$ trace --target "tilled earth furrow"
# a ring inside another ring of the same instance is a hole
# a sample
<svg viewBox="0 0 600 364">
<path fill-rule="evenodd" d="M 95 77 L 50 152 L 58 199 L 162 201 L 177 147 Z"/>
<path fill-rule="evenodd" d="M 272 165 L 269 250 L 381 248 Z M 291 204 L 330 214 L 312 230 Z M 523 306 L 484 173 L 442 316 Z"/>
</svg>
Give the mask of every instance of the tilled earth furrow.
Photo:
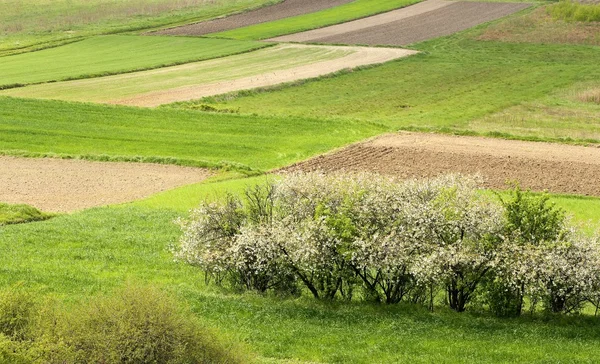
<svg viewBox="0 0 600 364">
<path fill-rule="evenodd" d="M 310 13 L 341 5 L 350 2 L 354 0 L 285 0 L 283 2 L 251 11 L 209 21 L 168 29 L 152 33 L 158 35 L 192 35 L 196 36 L 225 31 L 252 25 Z"/>
</svg>

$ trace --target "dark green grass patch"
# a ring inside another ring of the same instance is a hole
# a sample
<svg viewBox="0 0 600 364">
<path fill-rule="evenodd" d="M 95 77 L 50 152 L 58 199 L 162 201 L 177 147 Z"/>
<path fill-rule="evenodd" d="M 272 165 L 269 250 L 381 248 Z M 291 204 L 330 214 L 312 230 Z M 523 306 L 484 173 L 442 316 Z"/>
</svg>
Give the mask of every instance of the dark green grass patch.
<svg viewBox="0 0 600 364">
<path fill-rule="evenodd" d="M 388 129 L 378 125 L 341 121 L 320 121 L 297 117 L 287 118 L 267 118 L 255 116 L 241 116 L 166 109 L 148 109 L 62 102 L 4 98 L 0 98 L 0 153 L 4 154 L 28 156 L 41 156 L 45 155 L 100 160 L 121 160 L 155 162 L 210 167 L 229 167 L 235 169 L 265 170 L 286 165 L 383 132 Z"/>
<path fill-rule="evenodd" d="M 238 98 L 228 95 L 222 98 L 205 99 L 204 103 L 210 106 L 269 116 L 298 115 L 317 118 L 355 120 L 383 123 L 394 129 L 471 131 L 476 132 L 489 132 L 489 127 L 480 130 L 471 122 L 516 105 L 542 98 L 554 91 L 571 87 L 576 84 L 600 79 L 600 68 L 597 64 L 600 57 L 600 48 L 591 46 L 512 44 L 469 40 L 460 35 L 423 43 L 417 46 L 423 53 L 418 55 L 379 66 L 343 74 L 333 78 L 325 78 L 291 87 L 277 89 L 269 92 L 247 93 Z M 597 131 L 599 122 L 579 123 L 571 129 L 556 132 L 550 123 L 533 129 L 513 130 L 500 123 L 494 124 L 493 131 L 518 136 L 529 135 L 534 131 L 539 138 L 565 138 L 580 139 L 588 133 Z"/>
<path fill-rule="evenodd" d="M 208 39 L 203 38 L 126 36 L 111 35 L 92 38 L 62 46 L 30 53 L 4 57 L 0 63 L 0 89 L 35 83 L 94 77 L 143 70 L 228 56 L 265 47 L 269 44 L 243 41 Z"/>
<path fill-rule="evenodd" d="M 53 214 L 44 213 L 37 209 L 31 206 L 22 204 L 18 204 L 16 205 L 12 204 L 0 203 L 0 226 L 4 225 L 15 224 L 46 220 L 54 216 Z"/>
</svg>

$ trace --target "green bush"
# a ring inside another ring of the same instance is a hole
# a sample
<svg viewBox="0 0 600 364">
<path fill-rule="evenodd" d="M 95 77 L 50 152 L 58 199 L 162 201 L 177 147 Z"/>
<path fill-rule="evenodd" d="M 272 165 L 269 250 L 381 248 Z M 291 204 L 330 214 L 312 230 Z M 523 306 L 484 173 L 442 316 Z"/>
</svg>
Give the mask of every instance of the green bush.
<svg viewBox="0 0 600 364">
<path fill-rule="evenodd" d="M 548 7 L 548 12 L 552 17 L 556 19 L 568 21 L 591 22 L 596 22 L 600 21 L 600 5 L 582 4 L 568 0 L 564 0 L 556 4 Z"/>
<path fill-rule="evenodd" d="M 216 334 L 202 327 L 192 315 L 181 310 L 176 301 L 157 289 L 130 285 L 113 295 L 94 299 L 78 308 L 43 321 L 41 329 L 42 334 L 51 339 L 46 341 L 44 354 L 48 362 L 65 363 L 64 356 L 76 363 L 236 363 L 245 361 L 233 348 L 228 348 L 217 338 Z"/>
<path fill-rule="evenodd" d="M 31 323 L 34 318 L 34 315 L 37 308 L 37 304 L 33 294 L 24 290 L 22 287 L 15 286 L 0 292 L 0 333 L 9 339 L 21 341 L 27 338 Z"/>
<path fill-rule="evenodd" d="M 19 204 L 17 205 L 13 205 L 2 203 L 0 203 L 0 226 L 4 225 L 22 223 L 45 220 L 51 218 L 52 214 L 44 213 L 33 207 L 28 205 Z"/>
<path fill-rule="evenodd" d="M 66 306 L 48 299 L 44 305 L 38 304 L 33 294 L 16 288 L 0 292 L 0 363 L 243 363 L 250 361 L 243 350 L 226 343 L 213 331 L 203 327 L 191 313 L 181 309 L 176 300 L 155 288 L 130 285 L 112 295 L 93 298 L 77 307 Z"/>
</svg>

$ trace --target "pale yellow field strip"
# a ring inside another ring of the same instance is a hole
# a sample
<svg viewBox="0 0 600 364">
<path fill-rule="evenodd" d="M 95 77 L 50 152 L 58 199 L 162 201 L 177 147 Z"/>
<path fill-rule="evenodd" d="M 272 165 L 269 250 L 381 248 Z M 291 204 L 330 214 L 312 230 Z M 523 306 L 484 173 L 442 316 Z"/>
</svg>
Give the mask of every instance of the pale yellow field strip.
<svg viewBox="0 0 600 364">
<path fill-rule="evenodd" d="M 42 84 L 0 91 L 0 95 L 20 97 L 117 104 L 150 107 L 178 101 L 185 101 L 229 92 L 268 86 L 326 75 L 340 70 L 366 65 L 381 63 L 416 53 L 415 51 L 393 48 L 379 48 L 324 46 L 297 44 L 281 44 L 265 49 L 228 57 L 147 71 L 81 80 Z"/>
<path fill-rule="evenodd" d="M 336 25 L 289 35 L 272 38 L 267 41 L 278 42 L 306 42 L 317 41 L 320 39 L 365 29 L 393 22 L 439 9 L 454 3 L 453 1 L 437 0 L 428 0 L 423 2 L 400 9 L 369 17 Z"/>
<path fill-rule="evenodd" d="M 152 107 L 175 102 L 192 100 L 210 96 L 243 90 L 270 86 L 305 79 L 313 78 L 333 73 L 345 69 L 350 69 L 366 65 L 378 64 L 415 54 L 416 51 L 394 48 L 343 47 L 332 47 L 332 49 L 349 51 L 347 55 L 341 58 L 314 63 L 283 70 L 277 70 L 252 76 L 207 84 L 189 86 L 147 93 L 135 97 L 115 100 L 110 103 L 137 106 Z"/>
</svg>

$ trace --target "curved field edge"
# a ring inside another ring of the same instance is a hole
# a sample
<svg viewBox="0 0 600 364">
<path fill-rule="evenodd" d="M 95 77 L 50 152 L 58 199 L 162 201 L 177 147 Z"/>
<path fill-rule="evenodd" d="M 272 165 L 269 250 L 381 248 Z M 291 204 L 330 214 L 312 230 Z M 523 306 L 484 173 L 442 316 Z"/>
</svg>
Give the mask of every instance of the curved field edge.
<svg viewBox="0 0 600 364">
<path fill-rule="evenodd" d="M 0 8 L 0 29 L 4 28 L 4 35 L 0 37 L 0 57 L 8 55 L 54 47 L 63 43 L 86 38 L 92 36 L 145 31 L 194 22 L 198 22 L 236 13 L 240 13 L 275 3 L 278 0 L 225 0 L 211 1 L 209 5 L 204 1 L 198 6 L 180 8 L 182 1 L 172 1 L 160 0 L 151 4 L 140 4 L 140 0 L 130 0 L 109 4 L 102 0 L 53 1 L 45 7 L 35 0 L 19 1 L 16 7 L 13 3 L 5 3 L 6 9 Z M 155 7 L 158 13 L 150 11 L 140 16 L 130 16 Z M 158 9 L 164 4 L 174 12 L 166 8 Z M 22 15 L 27 13 L 29 17 Z"/>
<path fill-rule="evenodd" d="M 372 124 L 322 121 L 304 118 L 269 118 L 250 116 L 228 115 L 164 109 L 147 109 L 127 107 L 0 97 L 0 149 L 4 154 L 19 156 L 52 156 L 98 160 L 155 162 L 247 171 L 267 170 L 279 167 L 385 132 L 385 127 Z"/>
<path fill-rule="evenodd" d="M 404 7 L 420 2 L 421 0 L 356 0 L 350 3 L 332 8 L 313 13 L 288 18 L 217 33 L 206 35 L 212 37 L 243 40 L 261 40 L 275 37 L 319 28 L 331 25 L 334 25 L 382 13 Z"/>
<path fill-rule="evenodd" d="M 563 102 L 573 110 L 569 116 L 574 122 L 563 121 L 557 130 L 554 120 L 528 120 L 524 123 L 488 122 L 484 126 L 479 120 L 516 106 L 550 97 L 551 101 L 542 102 L 551 106 L 553 97 L 579 85 L 592 84 L 600 78 L 600 70 L 595 63 L 600 56 L 600 48 L 580 45 L 526 44 L 475 41 L 459 34 L 419 44 L 412 47 L 423 53 L 379 66 L 339 75 L 333 78 L 322 78 L 287 87 L 264 90 L 208 98 L 189 104 L 192 108 L 201 103 L 215 109 L 235 110 L 241 114 L 254 114 L 266 116 L 302 116 L 332 120 L 348 120 L 380 123 L 396 130 L 439 130 L 460 133 L 477 133 L 517 138 L 593 142 L 600 139 L 600 123 L 592 119 L 578 120 L 576 109 L 583 107 L 595 112 L 599 106 L 566 98 Z M 186 108 L 185 103 L 176 106 Z"/>
<path fill-rule="evenodd" d="M 229 40 L 220 40 L 201 38 L 188 38 L 125 36 L 114 35 L 91 38 L 50 49 L 1 58 L 0 67 L 0 90 L 37 84 L 90 78 L 149 70 L 241 54 L 271 46 L 265 43 Z"/>
</svg>

